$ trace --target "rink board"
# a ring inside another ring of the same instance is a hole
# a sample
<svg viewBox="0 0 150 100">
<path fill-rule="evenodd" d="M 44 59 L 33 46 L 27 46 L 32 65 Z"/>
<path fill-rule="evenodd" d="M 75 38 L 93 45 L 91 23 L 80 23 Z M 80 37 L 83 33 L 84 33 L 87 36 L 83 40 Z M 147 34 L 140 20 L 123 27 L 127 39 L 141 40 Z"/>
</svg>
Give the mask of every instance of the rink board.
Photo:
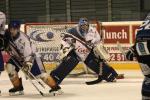
<svg viewBox="0 0 150 100">
<path fill-rule="evenodd" d="M 114 62 L 110 62 L 109 64 L 114 68 L 118 70 L 139 70 L 140 68 L 139 64 L 136 62 L 116 62 L 118 63 Z M 55 63 L 46 63 L 48 64 L 44 64 L 46 69 L 49 70 L 56 69 L 54 68 L 58 65 Z M 84 69 L 84 65 L 85 66 L 83 63 L 79 63 L 76 67 L 75 69 L 79 70 Z"/>
</svg>

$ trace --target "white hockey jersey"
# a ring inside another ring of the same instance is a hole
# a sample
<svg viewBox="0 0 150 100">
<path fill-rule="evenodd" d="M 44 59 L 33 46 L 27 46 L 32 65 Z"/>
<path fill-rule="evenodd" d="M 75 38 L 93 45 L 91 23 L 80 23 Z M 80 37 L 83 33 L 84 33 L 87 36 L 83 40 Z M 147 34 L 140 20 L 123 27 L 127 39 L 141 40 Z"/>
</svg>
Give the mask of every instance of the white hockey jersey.
<svg viewBox="0 0 150 100">
<path fill-rule="evenodd" d="M 14 56 L 18 56 L 19 53 L 19 56 L 23 58 L 24 61 L 29 61 L 31 57 L 33 54 L 34 53 L 36 52 L 36 48 L 35 47 L 30 41 L 28 36 L 26 35 L 24 34 L 26 33 L 20 32 L 20 34 L 18 34 L 18 36 L 14 39 L 13 39 L 12 43 L 13 43 L 15 47 L 16 45 L 16 49 L 17 53 L 14 53 Z M 15 52 L 15 50 L 12 50 L 12 52 Z"/>
<path fill-rule="evenodd" d="M 5 31 L 5 29 L 6 17 L 4 13 L 2 12 L 0 12 L 0 34 L 3 35 L 4 35 Z"/>
<path fill-rule="evenodd" d="M 82 61 L 84 61 L 90 52 L 91 50 L 89 49 L 84 45 L 80 42 L 76 40 L 75 39 L 75 43 L 73 42 L 74 40 L 73 38 L 69 37 L 65 38 L 62 40 L 62 51 L 65 47 L 66 48 L 72 47 L 72 43 L 73 44 L 73 48 L 75 49 L 76 54 L 80 57 Z M 95 45 L 100 42 L 101 38 L 100 40 L 100 36 L 96 29 L 92 27 L 89 27 L 89 29 L 87 33 L 83 36 L 81 34 L 78 27 L 74 27 L 76 28 L 73 28 L 69 30 L 68 29 L 68 33 L 72 34 L 73 35 L 74 35 L 82 40 L 83 40 L 88 43 L 90 42 L 90 44 L 94 44 Z"/>
</svg>

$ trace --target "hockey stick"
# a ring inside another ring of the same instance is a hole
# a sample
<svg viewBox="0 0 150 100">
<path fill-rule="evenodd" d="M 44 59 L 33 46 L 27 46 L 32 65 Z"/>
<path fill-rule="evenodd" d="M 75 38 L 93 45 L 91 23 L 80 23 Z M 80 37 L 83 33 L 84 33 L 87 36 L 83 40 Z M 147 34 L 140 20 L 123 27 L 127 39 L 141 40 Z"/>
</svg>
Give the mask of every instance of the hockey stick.
<svg viewBox="0 0 150 100">
<path fill-rule="evenodd" d="M 103 27 L 101 21 L 99 24 L 99 21 L 95 20 L 96 26 L 96 28 L 100 36 L 100 38 L 101 38 L 103 43 L 104 43 L 103 32 L 102 31 Z M 88 85 L 92 85 L 100 83 L 102 80 L 103 79 L 99 77 L 99 75 L 102 75 L 102 66 L 99 67 L 100 72 L 99 72 L 98 79 L 92 81 L 84 82 Z M 101 65 L 101 64 L 100 63 L 100 65 Z"/>
<path fill-rule="evenodd" d="M 18 56 L 20 55 L 17 49 L 15 49 L 15 45 L 10 41 L 9 43 L 11 44 L 9 45 L 13 52 L 15 52 L 15 55 L 16 53 L 19 58 L 22 58 Z M 32 77 L 32 78 L 38 82 L 44 89 L 46 87 L 38 80 L 37 79 L 29 70 L 28 72 Z M 8 51 L 9 55 L 13 57 L 11 53 L 11 52 Z M 25 58 L 24 56 L 23 58 Z M 22 64 L 22 66 L 23 66 L 23 65 Z"/>
<path fill-rule="evenodd" d="M 102 78 L 97 77 L 99 78 L 97 79 L 92 81 L 84 82 L 88 85 L 92 85 L 97 84 L 101 82 L 102 82 Z"/>
<path fill-rule="evenodd" d="M 44 88 L 43 86 L 45 86 L 38 80 L 36 78 L 31 72 L 27 71 L 29 73 L 27 74 L 22 68 L 23 64 L 20 62 L 18 62 L 22 65 L 20 65 L 16 62 L 14 57 L 13 56 L 12 52 L 8 51 L 7 50 L 8 54 L 12 57 L 9 58 L 16 64 L 14 65 L 18 65 L 17 66 L 27 77 L 31 83 L 42 96 L 44 96 L 44 93 L 41 91 L 40 90 L 35 84 L 35 82 L 34 84 L 30 76 L 32 76 L 33 78 L 34 80 L 35 78 L 35 81 L 39 84 Z M 20 54 L 16 52 L 18 51 L 15 49 L 15 45 L 10 41 L 9 43 L 11 44 L 9 46 L 11 50 L 18 54 L 17 56 Z M 33 77 L 33 76 L 34 76 L 35 77 Z"/>
<path fill-rule="evenodd" d="M 101 76 L 102 76 L 102 65 L 100 65 L 100 70 L 99 74 L 98 79 L 91 81 L 86 82 L 87 85 L 92 85 L 97 84 L 101 82 L 103 80 Z M 101 38 L 103 43 L 104 43 L 103 33 L 102 28 L 103 30 L 103 26 L 101 22 L 100 23 L 97 21 L 94 22 L 98 25 L 95 26 L 97 26 L 97 30 L 100 35 Z M 119 79 L 123 79 L 124 78 L 124 74 L 117 74 L 119 75 L 115 78 Z M 118 47 L 122 49 L 120 44 L 118 43 L 116 44 L 120 46 Z M 125 52 L 123 50 L 121 51 Z M 124 53 L 124 54 L 125 54 L 126 53 Z"/>
<path fill-rule="evenodd" d="M 87 49 L 91 50 L 93 47 L 91 45 L 84 41 L 73 35 L 69 33 L 65 32 L 66 33 L 61 33 L 65 36 L 63 37 L 70 37 L 78 41 L 84 45 Z"/>
<path fill-rule="evenodd" d="M 93 81 L 86 82 L 87 85 L 92 85 L 100 83 L 103 79 L 101 77 L 97 77 L 99 78 Z M 118 79 L 124 79 L 124 74 L 117 74 L 119 75 L 115 78 Z"/>
<path fill-rule="evenodd" d="M 123 49 L 120 43 L 119 42 L 118 40 L 117 42 L 117 46 L 120 52 L 125 56 L 126 54 Z"/>
<path fill-rule="evenodd" d="M 40 90 L 35 84 L 34 82 L 33 84 L 33 82 L 29 75 L 28 76 L 29 72 L 28 74 L 25 73 L 19 64 L 15 61 L 13 57 L 9 58 L 14 62 L 15 66 L 16 64 L 18 68 L 21 69 L 21 70 L 28 78 L 30 82 L 36 89 L 43 97 L 44 95 L 45 94 L 41 91 Z"/>
<path fill-rule="evenodd" d="M 102 63 L 101 61 L 99 68 L 99 70 L 98 79 L 92 81 L 84 82 L 88 85 L 92 85 L 97 84 L 101 82 L 103 81 L 101 80 L 103 80 L 101 76 L 102 76 L 102 69 L 103 71 L 102 67 L 103 69 Z"/>
</svg>

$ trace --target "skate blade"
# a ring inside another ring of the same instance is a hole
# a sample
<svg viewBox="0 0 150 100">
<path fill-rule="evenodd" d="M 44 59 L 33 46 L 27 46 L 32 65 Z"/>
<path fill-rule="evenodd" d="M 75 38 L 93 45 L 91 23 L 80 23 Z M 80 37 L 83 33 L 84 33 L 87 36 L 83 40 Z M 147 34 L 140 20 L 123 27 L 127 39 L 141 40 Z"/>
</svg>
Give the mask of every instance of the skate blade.
<svg viewBox="0 0 150 100">
<path fill-rule="evenodd" d="M 16 92 L 10 92 L 9 95 L 12 96 L 20 95 L 24 95 L 24 91 L 18 91 Z"/>
</svg>

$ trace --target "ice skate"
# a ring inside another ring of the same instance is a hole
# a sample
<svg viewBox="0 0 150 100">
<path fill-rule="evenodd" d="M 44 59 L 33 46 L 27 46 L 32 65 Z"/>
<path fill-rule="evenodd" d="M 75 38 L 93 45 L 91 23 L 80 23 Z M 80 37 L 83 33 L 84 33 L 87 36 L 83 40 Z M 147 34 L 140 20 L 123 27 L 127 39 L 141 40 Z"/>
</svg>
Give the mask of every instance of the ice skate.
<svg viewBox="0 0 150 100">
<path fill-rule="evenodd" d="M 20 86 L 11 88 L 9 91 L 9 95 L 11 96 L 16 95 L 23 95 L 24 93 L 23 89 L 24 91 L 24 89 L 22 85 L 22 79 L 21 78 L 19 79 L 21 83 L 20 82 Z"/>
<path fill-rule="evenodd" d="M 23 95 L 24 94 L 23 89 L 23 87 L 18 87 L 20 88 L 12 88 L 9 90 L 9 94 L 10 96 L 19 95 Z"/>
</svg>

